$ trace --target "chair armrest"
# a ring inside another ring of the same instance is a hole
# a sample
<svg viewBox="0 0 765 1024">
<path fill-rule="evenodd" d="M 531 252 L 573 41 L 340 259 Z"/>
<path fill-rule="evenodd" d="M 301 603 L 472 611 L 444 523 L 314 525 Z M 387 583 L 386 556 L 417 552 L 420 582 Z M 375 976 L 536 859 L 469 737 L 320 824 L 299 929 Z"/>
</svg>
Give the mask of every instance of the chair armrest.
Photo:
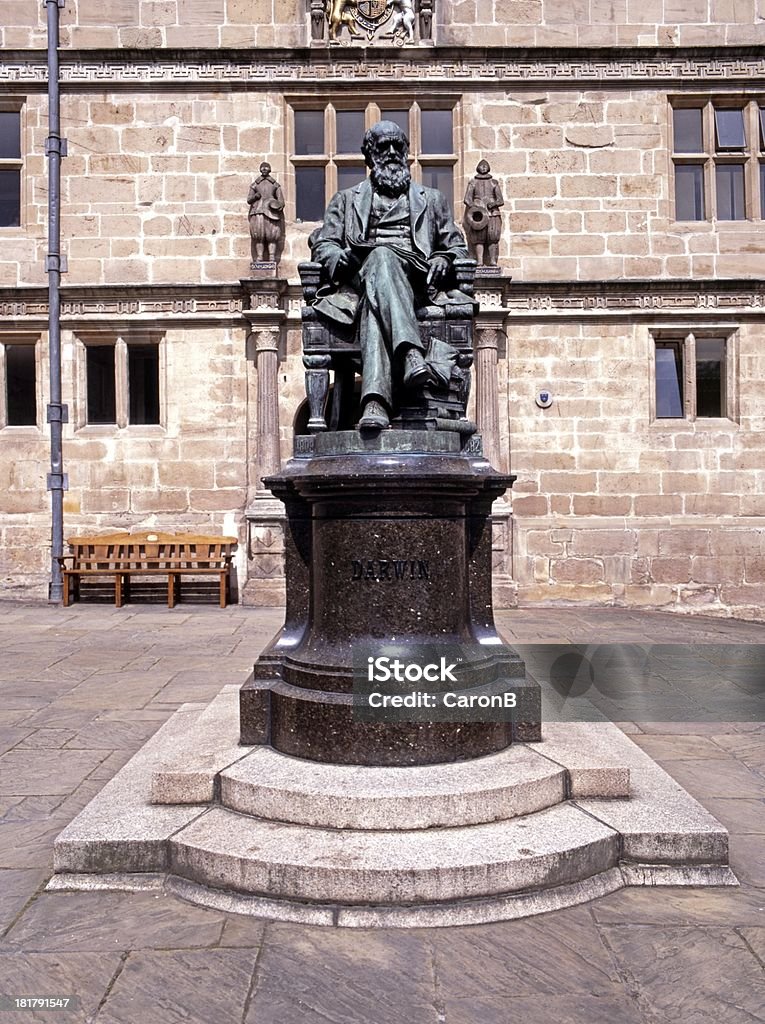
<svg viewBox="0 0 765 1024">
<path fill-rule="evenodd" d="M 316 297 L 316 294 L 320 285 L 322 270 L 321 264 L 314 262 L 303 262 L 298 265 L 298 273 L 300 278 L 303 291 L 303 299 L 307 305 L 312 304 Z"/>
<path fill-rule="evenodd" d="M 454 259 L 453 267 L 458 289 L 471 297 L 474 295 L 474 283 L 477 265 L 476 261 L 472 259 L 458 259 Z"/>
</svg>

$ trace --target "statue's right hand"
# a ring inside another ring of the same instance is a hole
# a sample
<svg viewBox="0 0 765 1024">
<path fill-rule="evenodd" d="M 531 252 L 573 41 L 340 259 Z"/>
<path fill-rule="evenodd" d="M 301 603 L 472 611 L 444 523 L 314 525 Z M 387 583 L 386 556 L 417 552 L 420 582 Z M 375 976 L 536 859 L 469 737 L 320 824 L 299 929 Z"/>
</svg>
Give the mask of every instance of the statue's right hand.
<svg viewBox="0 0 765 1024">
<path fill-rule="evenodd" d="M 360 267 L 360 262 L 354 253 L 349 249 L 344 249 L 339 255 L 335 267 L 336 276 L 340 277 L 349 278 L 354 276 Z"/>
</svg>

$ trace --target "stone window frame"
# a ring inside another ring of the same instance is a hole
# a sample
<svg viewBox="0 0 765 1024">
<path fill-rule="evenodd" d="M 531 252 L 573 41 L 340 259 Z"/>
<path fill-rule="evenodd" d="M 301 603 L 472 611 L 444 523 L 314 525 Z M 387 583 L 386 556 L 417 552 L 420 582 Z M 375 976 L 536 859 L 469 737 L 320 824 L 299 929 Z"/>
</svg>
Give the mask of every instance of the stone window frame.
<svg viewBox="0 0 765 1024">
<path fill-rule="evenodd" d="M 26 433 L 32 436 L 39 436 L 43 431 L 43 425 L 46 419 L 45 412 L 45 398 L 44 385 L 48 378 L 48 351 L 42 335 L 39 331 L 20 331 L 3 328 L 0 332 L 0 431 L 11 433 L 15 435 Z M 7 394 L 6 347 L 11 345 L 25 345 L 34 348 L 35 362 L 36 424 L 14 425 L 8 423 Z"/>
<path fill-rule="evenodd" d="M 322 221 L 296 221 L 295 169 L 299 167 L 326 167 L 325 184 L 325 205 L 329 202 L 337 191 L 337 168 L 343 166 L 357 166 L 362 159 L 360 154 L 340 154 L 336 152 L 335 111 L 340 110 L 358 110 L 363 108 L 365 113 L 364 126 L 366 130 L 379 120 L 381 109 L 408 108 L 410 153 L 409 160 L 413 181 L 420 182 L 421 168 L 427 166 L 452 165 L 454 181 L 453 196 L 456 205 L 458 194 L 456 183 L 460 162 L 460 96 L 419 93 L 416 98 L 404 97 L 399 93 L 376 93 L 374 100 L 352 95 L 328 98 L 314 95 L 285 94 L 288 148 L 293 188 L 287 204 L 287 218 L 300 223 L 318 224 Z M 441 154 L 422 154 L 421 110 L 452 110 L 452 152 Z M 295 110 L 315 110 L 324 109 L 324 126 L 325 154 L 296 155 L 295 122 Z"/>
<path fill-rule="evenodd" d="M 685 425 L 715 429 L 721 425 L 740 424 L 739 345 L 738 325 L 727 323 L 698 325 L 684 325 L 649 328 L 649 423 L 662 429 L 679 427 Z M 722 339 L 725 346 L 724 415 L 720 417 L 697 416 L 696 405 L 696 339 Z M 655 352 L 657 343 L 673 342 L 680 345 L 682 358 L 683 398 L 683 415 L 679 417 L 658 417 L 656 406 L 657 393 Z"/>
<path fill-rule="evenodd" d="M 681 224 L 708 223 L 737 225 L 748 222 L 765 220 L 765 97 L 756 95 L 705 95 L 669 96 L 669 145 L 673 178 L 671 191 L 672 221 Z M 739 164 L 744 166 L 744 218 L 733 220 L 720 220 L 717 215 L 716 168 L 723 164 Z M 686 165 L 703 166 L 704 217 L 695 220 L 678 220 L 676 214 L 675 167 Z M 676 153 L 674 147 L 674 110 L 691 108 L 702 110 L 702 149 L 697 153 Z M 745 148 L 740 151 L 727 151 L 716 147 L 715 109 L 741 109 L 744 116 Z"/>
<path fill-rule="evenodd" d="M 0 170 L 19 170 L 19 224 L 15 225 L 0 226 L 0 233 L 4 235 L 22 232 L 25 228 L 25 176 L 24 165 L 25 149 L 24 145 L 25 133 L 25 101 L 23 97 L 4 95 L 0 95 L 0 112 L 6 113 L 10 112 L 18 114 L 19 122 L 19 158 L 0 158 Z"/>
<path fill-rule="evenodd" d="M 167 429 L 168 388 L 167 383 L 168 355 L 166 333 L 154 328 L 132 325 L 123 326 L 113 325 L 104 329 L 79 329 L 75 331 L 74 428 L 78 434 L 91 435 L 112 435 L 117 431 L 125 431 L 164 435 Z M 157 345 L 159 358 L 159 424 L 134 424 L 129 422 L 129 387 L 128 350 L 130 345 Z M 87 397 L 88 393 L 87 366 L 87 348 L 97 346 L 115 347 L 115 386 L 116 412 L 115 423 L 92 423 L 88 421 Z"/>
</svg>

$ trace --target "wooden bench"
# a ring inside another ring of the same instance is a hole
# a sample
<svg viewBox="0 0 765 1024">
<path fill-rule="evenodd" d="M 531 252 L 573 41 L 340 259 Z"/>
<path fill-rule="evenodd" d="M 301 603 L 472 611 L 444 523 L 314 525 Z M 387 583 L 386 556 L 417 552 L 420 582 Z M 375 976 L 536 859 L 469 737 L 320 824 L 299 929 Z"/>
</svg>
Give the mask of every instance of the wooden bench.
<svg viewBox="0 0 765 1024">
<path fill-rule="evenodd" d="M 79 598 L 80 581 L 85 578 L 111 577 L 114 581 L 116 607 L 121 607 L 128 597 L 132 577 L 167 576 L 167 605 L 172 609 L 180 597 L 180 581 L 182 576 L 217 576 L 219 580 L 220 607 L 225 608 L 230 598 L 230 570 L 237 543 L 236 538 L 150 532 L 134 533 L 121 532 L 90 537 L 75 537 L 67 540 L 72 554 L 60 558 L 63 580 L 63 604 L 68 607 L 74 597 Z"/>
</svg>

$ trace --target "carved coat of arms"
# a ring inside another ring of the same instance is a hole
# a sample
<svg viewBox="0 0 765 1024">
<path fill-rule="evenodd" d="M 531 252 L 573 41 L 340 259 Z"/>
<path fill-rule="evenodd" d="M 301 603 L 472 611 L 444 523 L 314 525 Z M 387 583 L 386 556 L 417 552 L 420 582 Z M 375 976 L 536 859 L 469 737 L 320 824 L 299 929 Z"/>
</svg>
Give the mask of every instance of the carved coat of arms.
<svg viewBox="0 0 765 1024">
<path fill-rule="evenodd" d="M 352 37 L 361 35 L 360 28 L 371 41 L 381 28 L 393 18 L 389 35 L 399 42 L 414 41 L 414 0 L 326 0 L 326 17 L 329 24 L 329 40 L 337 40 L 344 25 Z"/>
</svg>

